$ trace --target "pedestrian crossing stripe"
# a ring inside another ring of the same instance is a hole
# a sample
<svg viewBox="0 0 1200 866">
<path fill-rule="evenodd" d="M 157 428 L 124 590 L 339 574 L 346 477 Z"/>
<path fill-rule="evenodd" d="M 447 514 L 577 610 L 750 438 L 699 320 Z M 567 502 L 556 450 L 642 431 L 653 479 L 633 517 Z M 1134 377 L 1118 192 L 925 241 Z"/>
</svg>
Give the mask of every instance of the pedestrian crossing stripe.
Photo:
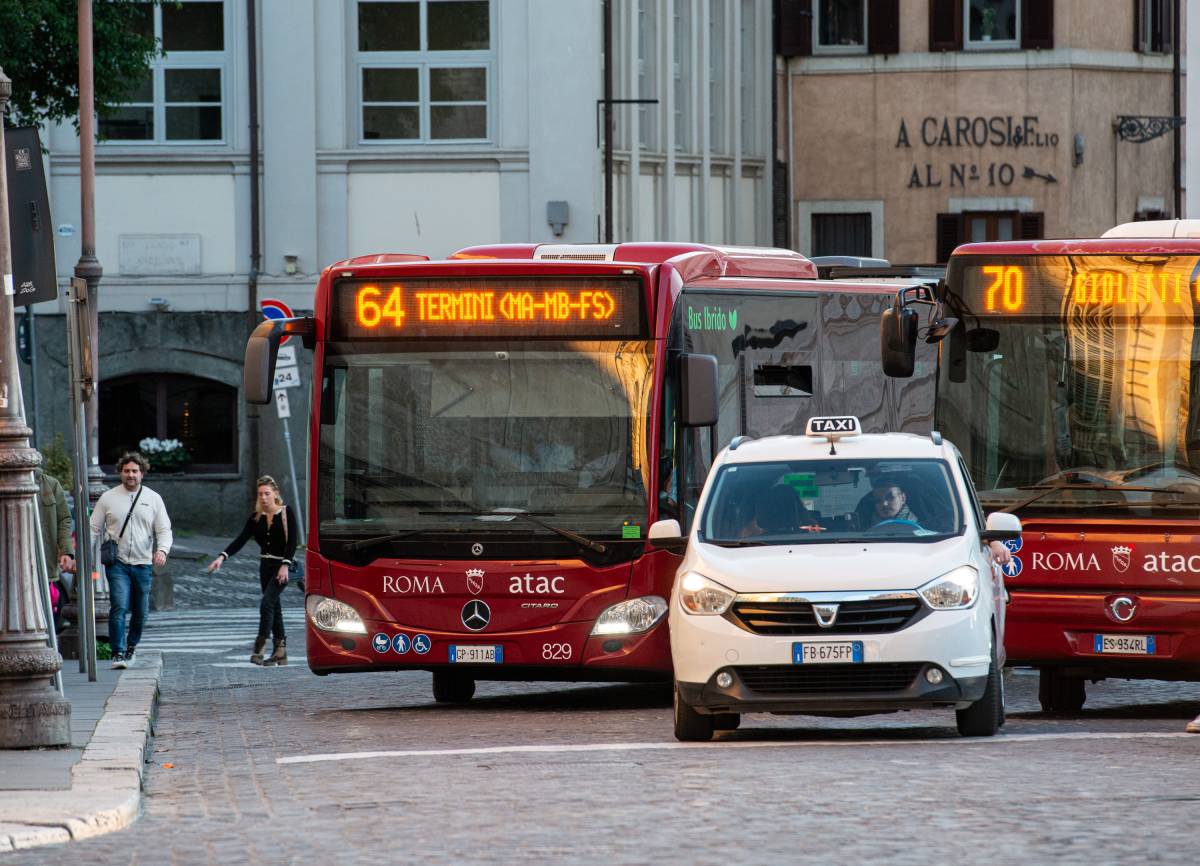
<svg viewBox="0 0 1200 866">
<path fill-rule="evenodd" d="M 252 648 L 259 619 L 258 611 L 253 609 L 175 611 L 152 614 L 147 621 L 137 650 L 153 650 L 165 653 L 191 653 L 207 655 L 224 654 L 244 648 L 247 652 Z M 288 608 L 283 611 L 284 626 L 294 631 L 304 629 L 304 610 L 300 608 Z"/>
</svg>

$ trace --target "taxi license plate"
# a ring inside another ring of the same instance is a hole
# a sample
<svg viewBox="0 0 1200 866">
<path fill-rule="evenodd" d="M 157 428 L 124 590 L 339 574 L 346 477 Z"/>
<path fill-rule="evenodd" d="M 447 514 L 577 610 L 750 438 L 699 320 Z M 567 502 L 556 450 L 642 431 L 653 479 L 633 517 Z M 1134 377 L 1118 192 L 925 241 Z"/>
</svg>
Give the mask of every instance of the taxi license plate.
<svg viewBox="0 0 1200 866">
<path fill-rule="evenodd" d="M 1100 654 L 1113 653 L 1117 654 L 1154 655 L 1156 651 L 1155 646 L 1155 635 L 1099 634 L 1094 634 L 1094 652 Z"/>
<path fill-rule="evenodd" d="M 792 647 L 793 664 L 818 663 L 822 664 L 835 663 L 863 663 L 863 641 L 846 641 L 844 642 L 793 642 Z"/>
<path fill-rule="evenodd" d="M 448 649 L 448 659 L 450 663 L 474 663 L 497 664 L 503 663 L 503 645 L 450 645 Z"/>
</svg>

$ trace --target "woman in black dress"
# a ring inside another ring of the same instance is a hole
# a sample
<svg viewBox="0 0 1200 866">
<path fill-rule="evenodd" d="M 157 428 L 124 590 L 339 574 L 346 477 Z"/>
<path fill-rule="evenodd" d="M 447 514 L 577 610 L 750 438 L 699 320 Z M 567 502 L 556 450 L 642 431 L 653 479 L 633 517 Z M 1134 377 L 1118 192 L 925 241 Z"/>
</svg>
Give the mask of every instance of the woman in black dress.
<svg viewBox="0 0 1200 866">
<path fill-rule="evenodd" d="M 257 481 L 257 492 L 254 513 L 250 516 L 241 532 L 233 541 L 208 567 L 209 574 L 219 570 L 224 561 L 236 554 L 249 539 L 253 538 L 260 547 L 260 579 L 262 594 L 258 632 L 250 659 L 252 663 L 270 666 L 287 664 L 286 642 L 280 597 L 288 582 L 289 569 L 296 551 L 296 518 L 291 508 L 284 505 L 278 486 L 271 476 L 262 476 Z M 272 655 L 264 660 L 263 651 L 269 633 L 274 638 Z"/>
</svg>

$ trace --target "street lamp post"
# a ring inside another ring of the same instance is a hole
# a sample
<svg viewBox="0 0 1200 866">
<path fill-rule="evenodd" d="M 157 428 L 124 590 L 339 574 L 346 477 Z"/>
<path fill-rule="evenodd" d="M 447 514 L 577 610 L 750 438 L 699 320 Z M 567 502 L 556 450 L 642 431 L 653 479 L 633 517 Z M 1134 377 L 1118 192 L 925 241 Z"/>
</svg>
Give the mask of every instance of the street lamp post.
<svg viewBox="0 0 1200 866">
<path fill-rule="evenodd" d="M 36 581 L 46 579 L 38 568 L 35 527 L 39 519 L 33 470 L 40 462 L 40 454 L 29 446 L 30 429 L 25 424 L 16 353 L 6 165 L 3 137 L 0 133 L 0 274 L 5 288 L 0 293 L 0 749 L 69 745 L 71 705 L 52 686 L 54 674 L 61 667 L 61 657 L 48 646 L 47 625 Z M 0 131 L 12 84 L 0 68 Z"/>
</svg>

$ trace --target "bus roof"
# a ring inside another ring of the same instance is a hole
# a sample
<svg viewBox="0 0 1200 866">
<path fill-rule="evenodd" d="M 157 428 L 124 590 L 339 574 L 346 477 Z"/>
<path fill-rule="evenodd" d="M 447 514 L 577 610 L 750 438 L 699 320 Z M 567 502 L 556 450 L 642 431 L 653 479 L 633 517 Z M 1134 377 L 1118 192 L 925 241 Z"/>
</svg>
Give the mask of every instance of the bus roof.
<svg viewBox="0 0 1200 866">
<path fill-rule="evenodd" d="M 956 248 L 953 257 L 969 255 L 1004 256 L 1017 255 L 1080 255 L 1131 254 L 1200 255 L 1200 239 L 1140 237 L 1109 237 L 1111 238 L 1032 240 L 965 244 Z"/>
</svg>

